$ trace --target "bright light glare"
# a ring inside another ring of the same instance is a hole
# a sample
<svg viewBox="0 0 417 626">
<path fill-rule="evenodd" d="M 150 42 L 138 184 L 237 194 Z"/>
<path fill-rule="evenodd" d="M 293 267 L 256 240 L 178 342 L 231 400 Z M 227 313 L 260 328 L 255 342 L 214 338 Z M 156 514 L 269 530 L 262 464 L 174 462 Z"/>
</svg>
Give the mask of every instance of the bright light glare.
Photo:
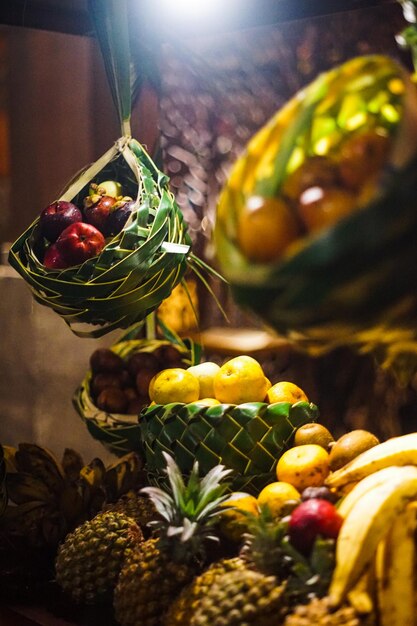
<svg viewBox="0 0 417 626">
<path fill-rule="evenodd" d="M 181 22 L 185 21 L 189 23 L 200 23 L 220 18 L 221 12 L 221 7 L 225 0 L 159 0 L 157 3 L 161 12 L 165 19 L 170 19 Z"/>
</svg>

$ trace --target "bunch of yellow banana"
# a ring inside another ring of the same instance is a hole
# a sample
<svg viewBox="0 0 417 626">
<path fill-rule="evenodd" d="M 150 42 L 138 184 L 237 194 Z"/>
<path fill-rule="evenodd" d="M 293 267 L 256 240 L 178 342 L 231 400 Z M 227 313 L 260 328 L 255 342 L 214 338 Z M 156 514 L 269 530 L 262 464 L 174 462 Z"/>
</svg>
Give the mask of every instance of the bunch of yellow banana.
<svg viewBox="0 0 417 626">
<path fill-rule="evenodd" d="M 392 438 L 369 449 L 364 452 L 345 465 L 340 469 L 330 474 L 326 481 L 328 487 L 337 489 L 339 492 L 362 480 L 365 477 L 384 468 L 392 466 L 417 465 L 417 432 Z"/>
<path fill-rule="evenodd" d="M 6 471 L 5 483 L 8 499 L 8 504 L 0 521 L 0 534 L 16 541 L 23 539 L 31 546 L 41 546 L 56 547 L 65 535 L 85 520 L 94 516 L 101 508 L 105 502 L 112 502 L 124 493 L 138 485 L 138 479 L 141 468 L 139 458 L 132 452 L 106 468 L 101 460 L 97 458 L 86 466 L 77 452 L 66 448 L 61 462 L 49 451 L 38 445 L 24 442 L 16 448 L 3 445 L 4 462 Z"/>
<path fill-rule="evenodd" d="M 354 605 L 355 599 L 363 597 L 357 591 L 360 580 L 374 574 L 377 582 L 376 587 L 377 606 L 380 617 L 380 626 L 417 626 L 413 602 L 415 591 L 414 559 L 415 549 L 414 531 L 416 524 L 416 509 L 413 501 L 417 500 L 417 466 L 413 465 L 384 467 L 366 475 L 346 496 L 338 509 L 344 520 L 336 543 L 336 564 L 329 590 L 329 601 L 332 606 L 339 606 L 347 597 Z M 371 599 L 367 611 L 372 609 Z M 355 477 L 359 468 L 355 468 Z"/>
</svg>

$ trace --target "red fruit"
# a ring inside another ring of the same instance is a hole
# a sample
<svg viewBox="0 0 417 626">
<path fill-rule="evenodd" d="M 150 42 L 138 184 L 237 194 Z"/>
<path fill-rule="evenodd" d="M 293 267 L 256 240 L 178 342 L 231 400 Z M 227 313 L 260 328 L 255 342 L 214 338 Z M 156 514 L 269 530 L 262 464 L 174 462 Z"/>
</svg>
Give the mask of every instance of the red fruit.
<svg viewBox="0 0 417 626">
<path fill-rule="evenodd" d="M 46 249 L 43 261 L 43 265 L 49 269 L 63 269 L 68 267 L 68 263 L 64 259 L 58 249 L 57 249 L 55 244 L 53 244 Z"/>
<path fill-rule="evenodd" d="M 96 228 L 90 224 L 82 222 L 78 222 L 66 228 L 58 238 L 55 244 L 58 250 L 68 265 L 77 265 L 99 254 L 105 245 L 105 240 L 103 234 Z"/>
<path fill-rule="evenodd" d="M 82 221 L 82 214 L 75 204 L 64 201 L 56 201 L 51 204 L 41 212 L 39 221 L 42 235 L 51 242 L 55 242 L 62 231 L 70 225 Z"/>
<path fill-rule="evenodd" d="M 96 202 L 89 204 L 88 199 L 91 203 L 91 198 L 87 198 L 84 212 L 85 220 L 90 224 L 94 226 L 102 232 L 106 232 L 106 224 L 112 210 L 113 205 L 117 202 L 116 198 L 109 196 L 93 196 L 92 199 L 98 198 Z"/>
<path fill-rule="evenodd" d="M 291 543 L 301 552 L 308 553 L 312 548 L 315 540 L 319 535 L 324 538 L 337 538 L 343 519 L 338 512 L 334 505 L 323 499 L 310 499 L 303 502 L 297 507 L 292 512 L 289 523 L 289 535 Z"/>
</svg>

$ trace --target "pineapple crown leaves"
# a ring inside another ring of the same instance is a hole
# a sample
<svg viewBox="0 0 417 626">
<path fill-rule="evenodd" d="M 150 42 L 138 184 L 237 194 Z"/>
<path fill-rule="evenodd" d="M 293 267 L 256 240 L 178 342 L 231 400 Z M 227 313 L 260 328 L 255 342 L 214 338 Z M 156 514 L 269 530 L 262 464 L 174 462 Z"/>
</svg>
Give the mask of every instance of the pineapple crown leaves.
<svg viewBox="0 0 417 626">
<path fill-rule="evenodd" d="M 202 551 L 202 545 L 205 540 L 218 540 L 217 536 L 209 531 L 210 527 L 217 521 L 217 515 L 225 509 L 220 506 L 229 497 L 226 493 L 229 485 L 221 482 L 232 472 L 220 464 L 211 469 L 204 477 L 200 478 L 198 462 L 195 462 L 186 483 L 178 466 L 170 455 L 164 453 L 169 486 L 166 490 L 154 487 L 145 487 L 140 491 L 150 497 L 161 519 L 151 522 L 160 539 L 161 545 L 168 543 L 175 553 L 175 539 L 180 540 L 176 543 L 192 545 L 191 553 L 197 554 Z"/>
<path fill-rule="evenodd" d="M 242 557 L 258 570 L 267 575 L 273 575 L 282 581 L 287 580 L 285 592 L 290 602 L 307 600 L 314 596 L 323 597 L 327 592 L 334 567 L 334 558 L 335 540 L 317 537 L 310 555 L 306 556 L 301 553 L 291 544 L 288 534 L 289 514 L 279 519 L 273 516 L 268 506 L 263 506 L 258 516 L 246 512 L 248 532 L 245 536 L 245 543 L 242 549 Z"/>
<path fill-rule="evenodd" d="M 283 542 L 283 550 L 291 560 L 291 569 L 288 579 L 285 593 L 290 603 L 306 602 L 315 597 L 321 598 L 327 594 L 335 564 L 335 539 L 326 539 L 319 536 L 316 538 L 312 551 L 307 559 L 297 551 L 291 544 L 288 536 L 285 536 Z"/>
</svg>

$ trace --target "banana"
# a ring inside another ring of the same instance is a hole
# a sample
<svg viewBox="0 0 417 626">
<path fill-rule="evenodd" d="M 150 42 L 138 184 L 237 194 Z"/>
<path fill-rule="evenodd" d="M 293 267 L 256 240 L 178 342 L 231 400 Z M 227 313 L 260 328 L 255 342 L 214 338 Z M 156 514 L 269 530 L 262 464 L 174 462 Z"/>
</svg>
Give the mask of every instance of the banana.
<svg viewBox="0 0 417 626">
<path fill-rule="evenodd" d="M 339 514 L 344 518 L 346 518 L 359 499 L 367 494 L 380 485 L 384 484 L 392 478 L 403 475 L 403 467 L 395 466 L 390 466 L 367 476 L 355 484 L 354 488 L 344 497 L 338 507 Z"/>
<path fill-rule="evenodd" d="M 348 484 L 360 481 L 366 476 L 384 468 L 395 465 L 399 466 L 410 465 L 417 465 L 417 432 L 392 438 L 365 451 L 340 469 L 330 474 L 326 480 L 325 484 L 329 487 L 339 489 Z"/>
<path fill-rule="evenodd" d="M 103 462 L 99 458 L 95 458 L 87 465 L 82 468 L 80 472 L 80 478 L 86 481 L 91 488 L 98 488 L 102 486 L 103 481 L 105 474 L 105 467 Z"/>
<path fill-rule="evenodd" d="M 374 603 L 372 595 L 373 572 L 369 566 L 359 579 L 355 586 L 350 590 L 347 596 L 349 603 L 360 615 L 366 615 L 372 613 L 374 609 Z"/>
<path fill-rule="evenodd" d="M 391 478 L 378 486 L 358 499 L 343 522 L 336 544 L 336 564 L 329 590 L 329 601 L 331 606 L 339 606 L 346 596 L 348 592 L 352 589 L 373 559 L 378 543 L 388 532 L 395 519 L 405 508 L 408 503 L 417 497 L 417 466 L 405 466 L 395 478 Z"/>
<path fill-rule="evenodd" d="M 58 493 L 62 490 L 64 482 L 64 474 L 60 464 L 51 452 L 35 444 L 27 443 L 20 443 L 17 451 L 15 455 L 16 463 L 18 472 L 28 473 L 40 479 L 53 493 Z"/>
<path fill-rule="evenodd" d="M 385 540 L 378 546 L 376 562 L 378 607 L 380 618 L 380 626 L 412 626 L 417 623 L 414 613 L 415 575 L 414 571 L 415 547 L 414 533 L 416 526 L 416 508 L 412 502 L 394 522 Z"/>
<path fill-rule="evenodd" d="M 46 503 L 50 502 L 53 496 L 47 486 L 40 480 L 30 474 L 22 473 L 12 473 L 6 475 L 6 487 L 9 498 L 16 504 L 18 505 L 34 501 Z"/>
</svg>

